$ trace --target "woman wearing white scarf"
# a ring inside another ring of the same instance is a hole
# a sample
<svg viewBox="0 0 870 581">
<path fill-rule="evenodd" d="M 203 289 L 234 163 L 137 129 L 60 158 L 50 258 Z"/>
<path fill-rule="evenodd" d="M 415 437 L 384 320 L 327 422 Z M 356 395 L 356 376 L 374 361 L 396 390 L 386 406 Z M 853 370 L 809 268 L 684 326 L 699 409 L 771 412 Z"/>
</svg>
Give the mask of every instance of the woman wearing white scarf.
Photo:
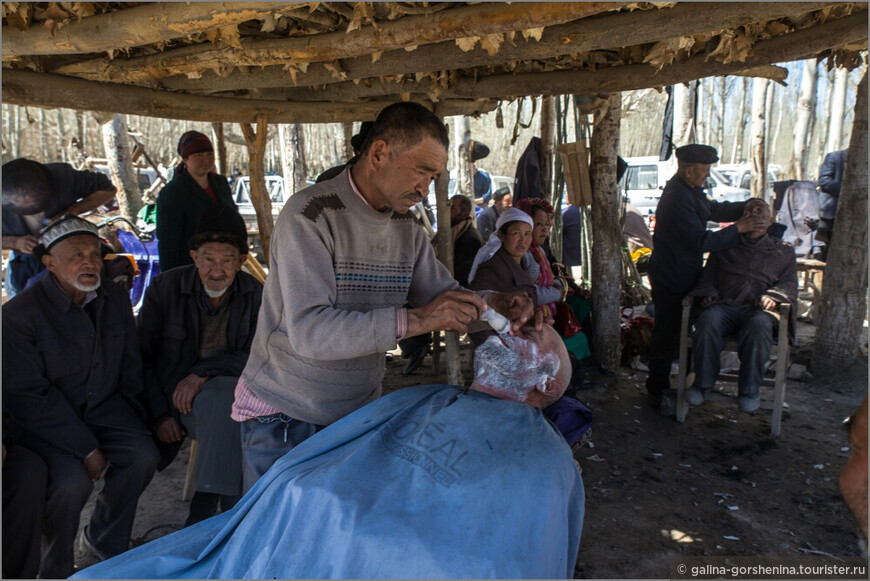
<svg viewBox="0 0 870 581">
<path fill-rule="evenodd" d="M 507 208 L 500 216 L 496 223 L 494 231 L 484 245 L 478 252 L 472 265 L 468 278 L 469 285 L 472 282 L 480 265 L 490 260 L 501 247 L 503 243 L 499 237 L 499 230 L 506 224 L 510 222 L 519 221 L 527 223 L 531 227 L 535 226 L 532 219 L 526 212 L 513 208 Z"/>
</svg>

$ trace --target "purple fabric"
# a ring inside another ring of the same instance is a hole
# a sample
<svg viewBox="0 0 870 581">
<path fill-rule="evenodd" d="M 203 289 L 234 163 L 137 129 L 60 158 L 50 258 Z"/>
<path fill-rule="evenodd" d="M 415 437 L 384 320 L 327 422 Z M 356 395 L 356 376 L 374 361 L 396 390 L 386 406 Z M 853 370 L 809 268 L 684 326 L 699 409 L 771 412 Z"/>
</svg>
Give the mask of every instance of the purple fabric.
<svg viewBox="0 0 870 581">
<path fill-rule="evenodd" d="M 543 410 L 544 415 L 553 423 L 565 439 L 569 446 L 579 441 L 592 426 L 593 418 L 593 411 L 585 405 L 572 397 L 564 396 Z"/>
</svg>

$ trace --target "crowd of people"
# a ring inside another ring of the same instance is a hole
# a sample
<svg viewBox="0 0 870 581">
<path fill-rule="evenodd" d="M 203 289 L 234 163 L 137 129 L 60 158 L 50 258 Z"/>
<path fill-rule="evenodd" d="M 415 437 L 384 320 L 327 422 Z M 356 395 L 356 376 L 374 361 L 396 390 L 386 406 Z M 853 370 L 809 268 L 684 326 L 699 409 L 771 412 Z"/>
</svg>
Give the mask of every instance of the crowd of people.
<svg viewBox="0 0 870 581">
<path fill-rule="evenodd" d="M 588 428 L 591 412 L 570 395 L 582 386 L 584 369 L 596 368 L 591 340 L 591 296 L 572 279 L 570 268 L 554 260 L 548 245 L 555 209 L 543 198 L 488 190 L 489 178 L 475 167 L 475 203 L 486 207 L 474 223 L 474 200 L 461 194 L 450 199 L 454 273 L 437 261 L 433 243 L 409 212 L 447 166 L 448 136 L 444 122 L 419 104 L 399 103 L 387 107 L 354 137 L 354 157 L 290 198 L 275 224 L 265 284 L 241 269 L 248 255 L 247 233 L 224 178 L 216 173 L 213 145 L 205 134 L 189 130 L 178 142 L 179 166 L 156 202 L 161 274 L 151 282 L 135 319 L 127 293 L 103 274 L 103 250 L 97 226 L 76 215 L 109 201 L 115 189 L 100 175 L 18 159 L 3 166 L 3 247 L 13 249 L 6 281 L 11 300 L 3 306 L 3 529 L 3 567 L 4 577 L 64 578 L 72 575 L 80 514 L 97 481 L 103 480 L 92 515 L 77 542 L 101 563 L 77 574 L 82 577 L 571 577 L 583 522 L 584 487 L 570 448 Z M 656 323 L 650 355 L 649 395 L 663 413 L 673 413 L 668 374 L 678 339 L 680 301 L 687 295 L 699 296 L 695 383 L 688 393 L 689 403 L 700 405 L 716 376 L 722 336 L 736 332 L 741 338 L 740 410 L 757 409 L 762 361 L 774 333 L 776 305 L 797 300 L 795 262 L 789 247 L 768 233 L 772 211 L 761 199 L 727 205 L 708 201 L 701 187 L 718 155 L 709 145 L 678 147 L 679 169 L 662 193 L 650 270 Z M 138 498 L 155 473 L 172 463 L 186 437 L 198 442 L 194 496 L 182 531 L 128 552 Z M 386 353 L 397 346 L 425 354 L 433 332 L 466 332 L 475 346 L 472 386 L 424 386 L 381 397 Z M 480 318 L 490 308 L 507 318 L 510 330 L 496 329 Z M 484 144 L 471 142 L 468 161 L 475 162 L 490 153 Z M 735 223 L 714 233 L 706 230 L 708 218 Z M 413 548 L 411 560 L 393 551 L 393 540 Z M 489 503 L 511 496 L 508 512 Z M 520 536 L 498 525 L 508 517 Z M 481 500 L 480 489 L 500 490 Z"/>
</svg>

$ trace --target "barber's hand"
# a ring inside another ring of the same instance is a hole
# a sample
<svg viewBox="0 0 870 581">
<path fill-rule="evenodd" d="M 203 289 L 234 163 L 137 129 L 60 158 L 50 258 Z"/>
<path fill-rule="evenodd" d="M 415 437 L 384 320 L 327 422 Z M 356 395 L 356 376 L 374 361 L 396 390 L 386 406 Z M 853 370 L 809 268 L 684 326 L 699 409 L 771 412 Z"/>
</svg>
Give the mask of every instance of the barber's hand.
<svg viewBox="0 0 870 581">
<path fill-rule="evenodd" d="M 774 312 L 777 307 L 777 302 L 770 297 L 766 295 L 762 295 L 756 302 L 757 306 L 758 306 L 764 310 Z"/>
<path fill-rule="evenodd" d="M 172 401 L 175 408 L 179 410 L 181 413 L 188 414 L 192 412 L 192 406 L 194 398 L 198 395 L 207 379 L 207 377 L 200 377 L 191 373 L 177 384 L 176 388 L 173 393 Z"/>
<path fill-rule="evenodd" d="M 174 443 L 182 440 L 185 434 L 185 432 L 177 420 L 173 416 L 168 416 L 161 420 L 153 427 L 153 431 L 158 440 L 165 443 Z"/>
<path fill-rule="evenodd" d="M 711 304 L 714 300 L 714 296 L 706 296 L 701 299 L 700 304 L 702 308 L 707 306 Z"/>
<path fill-rule="evenodd" d="M 518 332 L 533 317 L 535 330 L 541 330 L 544 323 L 553 324 L 555 319 L 549 318 L 545 320 L 542 312 L 535 309 L 533 302 L 527 293 L 522 291 L 516 291 L 508 293 L 491 293 L 486 296 L 486 301 L 490 308 L 493 308 L 511 321 L 511 328 L 514 333 Z"/>
<path fill-rule="evenodd" d="M 32 254 L 33 250 L 39 243 L 38 239 L 32 235 L 26 235 L 22 236 L 15 236 L 13 242 L 13 249 L 25 254 Z"/>
<path fill-rule="evenodd" d="M 768 228 L 769 224 L 765 219 L 757 215 L 749 215 L 745 214 L 734 223 L 741 234 L 758 231 L 764 231 Z"/>
<path fill-rule="evenodd" d="M 443 293 L 430 303 L 419 308 L 407 310 L 407 316 L 408 326 L 406 336 L 411 337 L 433 331 L 454 330 L 462 333 L 467 332 L 467 325 L 472 321 L 478 318 L 479 312 L 485 309 L 485 302 L 472 291 L 450 290 Z"/>
<path fill-rule="evenodd" d="M 83 464 L 92 480 L 97 481 L 101 476 L 107 465 L 105 457 L 99 449 L 95 449 L 87 456 L 83 460 Z"/>
</svg>

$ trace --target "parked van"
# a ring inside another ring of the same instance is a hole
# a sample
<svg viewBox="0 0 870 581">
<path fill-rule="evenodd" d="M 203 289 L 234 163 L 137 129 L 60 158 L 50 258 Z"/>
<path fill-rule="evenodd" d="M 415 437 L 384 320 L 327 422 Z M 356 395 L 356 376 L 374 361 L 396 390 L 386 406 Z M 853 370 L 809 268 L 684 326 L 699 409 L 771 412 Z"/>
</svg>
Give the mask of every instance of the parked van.
<svg viewBox="0 0 870 581">
<path fill-rule="evenodd" d="M 629 202 L 640 210 L 643 215 L 648 215 L 654 213 L 664 187 L 668 180 L 677 172 L 677 160 L 673 157 L 666 161 L 659 161 L 657 157 L 649 157 L 634 157 L 625 159 L 629 166 L 621 184 L 621 189 L 628 198 Z M 709 198 L 715 201 L 744 201 L 750 197 L 750 190 L 731 186 L 727 178 L 715 169 L 711 168 L 709 177 L 705 186 Z"/>
</svg>

